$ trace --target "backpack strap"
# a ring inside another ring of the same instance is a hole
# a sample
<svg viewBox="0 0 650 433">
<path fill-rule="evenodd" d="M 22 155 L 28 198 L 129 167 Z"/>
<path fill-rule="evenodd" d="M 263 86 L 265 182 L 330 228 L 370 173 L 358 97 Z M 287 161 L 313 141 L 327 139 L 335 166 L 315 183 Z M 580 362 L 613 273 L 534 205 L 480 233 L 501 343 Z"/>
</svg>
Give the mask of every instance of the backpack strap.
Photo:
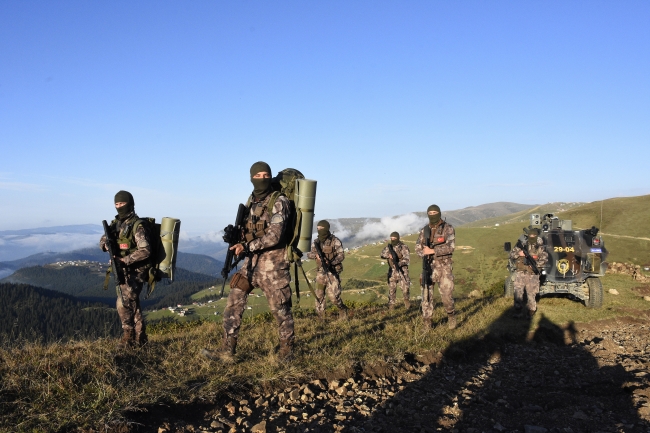
<svg viewBox="0 0 650 433">
<path fill-rule="evenodd" d="M 276 201 L 278 197 L 286 195 L 279 191 L 275 191 L 271 193 L 271 196 L 269 201 L 267 205 L 267 211 L 271 214 L 273 213 L 273 209 Z"/>
</svg>

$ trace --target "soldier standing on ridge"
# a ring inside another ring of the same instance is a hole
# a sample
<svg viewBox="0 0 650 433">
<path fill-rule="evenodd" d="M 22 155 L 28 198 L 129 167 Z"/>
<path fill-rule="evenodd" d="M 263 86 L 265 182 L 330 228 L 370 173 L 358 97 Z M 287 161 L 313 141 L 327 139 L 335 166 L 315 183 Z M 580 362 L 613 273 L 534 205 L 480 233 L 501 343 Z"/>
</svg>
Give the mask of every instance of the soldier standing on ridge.
<svg viewBox="0 0 650 433">
<path fill-rule="evenodd" d="M 455 231 L 452 225 L 441 219 L 440 208 L 436 205 L 430 205 L 427 210 L 429 222 L 420 232 L 416 245 L 416 253 L 431 265 L 431 282 L 438 283 L 438 287 L 444 308 L 447 312 L 449 329 L 455 329 L 457 324 L 455 313 L 453 294 L 454 286 L 454 278 L 452 270 L 452 257 L 455 247 Z M 422 310 L 425 331 L 430 329 L 435 302 L 433 298 L 433 284 L 428 287 L 425 281 L 421 281 L 422 289 Z"/>
<path fill-rule="evenodd" d="M 314 259 L 317 261 L 316 294 L 323 302 L 316 301 L 316 311 L 322 320 L 325 316 L 325 291 L 331 302 L 339 308 L 339 318 L 343 319 L 347 318 L 347 308 L 341 299 L 340 273 L 343 269 L 342 263 L 345 257 L 344 251 L 340 240 L 330 232 L 330 224 L 327 220 L 322 220 L 317 223 L 317 238 L 313 241 L 311 251 L 306 255 L 310 259 Z M 325 260 L 325 264 L 321 260 L 317 248 L 320 248 Z"/>
<path fill-rule="evenodd" d="M 516 269 L 514 281 L 514 297 L 515 317 L 522 317 L 523 296 L 525 291 L 527 299 L 527 306 L 528 316 L 532 317 L 537 310 L 536 297 L 539 292 L 540 283 L 540 279 L 539 275 L 535 274 L 532 268 L 528 263 L 524 253 L 520 247 L 516 246 L 510 251 L 510 259 L 515 262 Z M 524 245 L 532 259 L 535 260 L 538 269 L 542 269 L 548 260 L 548 254 L 545 249 L 543 240 L 539 237 L 540 231 L 535 228 L 528 230 L 526 246 Z"/>
<path fill-rule="evenodd" d="M 410 251 L 407 245 L 400 241 L 400 236 L 398 232 L 392 232 L 390 235 L 390 243 L 399 263 L 395 263 L 391 252 L 388 245 L 382 251 L 381 258 L 388 260 L 389 267 L 387 279 L 389 286 L 389 299 L 388 303 L 390 311 L 393 310 L 396 302 L 396 292 L 397 284 L 400 283 L 404 299 L 404 304 L 407 310 L 410 308 L 410 280 L 408 272 L 408 268 L 410 261 Z"/>
<path fill-rule="evenodd" d="M 120 269 L 124 271 L 125 284 L 120 285 L 121 295 L 117 297 L 117 311 L 122 324 L 123 336 L 117 347 L 123 348 L 144 345 L 147 341 L 139 297 L 143 287 L 144 283 L 148 281 L 149 261 L 151 251 L 149 239 L 150 235 L 147 230 L 145 224 L 140 224 L 139 219 L 134 210 L 134 198 L 129 192 L 121 190 L 114 197 L 115 206 L 118 213 L 110 226 L 121 253 L 121 257 L 111 257 L 111 259 L 120 262 Z M 108 251 L 106 244 L 106 234 L 100 240 L 100 248 L 104 251 Z"/>
<path fill-rule="evenodd" d="M 290 203 L 288 198 L 283 195 L 277 196 L 270 210 L 272 194 L 271 177 L 271 167 L 262 161 L 254 163 L 250 169 L 250 179 L 254 188 L 247 205 L 248 211 L 242 241 L 230 248 L 237 256 L 245 252 L 246 257 L 239 271 L 232 276 L 226 307 L 223 314 L 224 339 L 221 347 L 216 350 L 203 349 L 202 354 L 211 359 L 220 359 L 225 362 L 233 362 L 240 328 L 249 293 L 256 287 L 260 287 L 268 301 L 270 309 L 275 318 L 279 328 L 280 346 L 278 354 L 280 359 L 287 360 L 292 357 L 294 344 L 294 322 L 291 309 L 292 305 L 289 266 L 287 259 L 283 235 L 290 216 Z"/>
</svg>

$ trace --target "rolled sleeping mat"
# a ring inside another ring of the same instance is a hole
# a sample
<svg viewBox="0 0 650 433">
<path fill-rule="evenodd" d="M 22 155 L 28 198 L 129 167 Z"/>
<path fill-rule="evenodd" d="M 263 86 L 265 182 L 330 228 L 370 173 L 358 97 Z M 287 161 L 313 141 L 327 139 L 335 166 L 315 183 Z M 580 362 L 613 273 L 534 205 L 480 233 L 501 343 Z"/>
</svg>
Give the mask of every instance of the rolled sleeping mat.
<svg viewBox="0 0 650 433">
<path fill-rule="evenodd" d="M 295 196 L 296 209 L 301 213 L 301 216 L 297 248 L 303 252 L 307 252 L 311 250 L 311 244 L 313 224 L 316 193 L 317 181 L 308 179 L 296 179 Z"/>
<path fill-rule="evenodd" d="M 161 223 L 160 234 L 165 256 L 161 263 L 159 264 L 159 268 L 164 278 L 169 278 L 172 282 L 174 279 L 174 274 L 176 263 L 181 221 L 175 218 L 163 217 Z"/>
</svg>

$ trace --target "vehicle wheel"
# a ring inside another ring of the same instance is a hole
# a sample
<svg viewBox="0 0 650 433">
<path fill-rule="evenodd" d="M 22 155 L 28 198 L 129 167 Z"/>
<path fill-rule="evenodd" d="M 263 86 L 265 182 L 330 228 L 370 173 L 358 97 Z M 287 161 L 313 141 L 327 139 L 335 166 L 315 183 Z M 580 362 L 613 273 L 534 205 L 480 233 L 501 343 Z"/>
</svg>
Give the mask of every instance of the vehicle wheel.
<svg viewBox="0 0 650 433">
<path fill-rule="evenodd" d="M 601 308 L 603 301 L 603 289 L 602 284 L 599 278 L 592 277 L 587 279 L 587 283 L 589 290 L 589 298 L 585 303 L 588 308 Z"/>
<path fill-rule="evenodd" d="M 509 274 L 505 279 L 504 286 L 504 297 L 514 297 L 514 283 L 512 278 Z"/>
</svg>

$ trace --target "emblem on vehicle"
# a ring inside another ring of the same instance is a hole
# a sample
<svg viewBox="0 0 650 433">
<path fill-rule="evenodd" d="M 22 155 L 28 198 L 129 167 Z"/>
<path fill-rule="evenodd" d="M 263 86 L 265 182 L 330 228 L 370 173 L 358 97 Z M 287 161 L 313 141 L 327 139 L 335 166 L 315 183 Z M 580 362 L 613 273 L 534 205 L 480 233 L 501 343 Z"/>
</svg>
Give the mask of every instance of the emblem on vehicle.
<svg viewBox="0 0 650 433">
<path fill-rule="evenodd" d="M 562 259 L 557 262 L 557 268 L 560 273 L 564 276 L 568 271 L 570 266 L 569 265 L 569 261 L 566 259 Z"/>
</svg>

